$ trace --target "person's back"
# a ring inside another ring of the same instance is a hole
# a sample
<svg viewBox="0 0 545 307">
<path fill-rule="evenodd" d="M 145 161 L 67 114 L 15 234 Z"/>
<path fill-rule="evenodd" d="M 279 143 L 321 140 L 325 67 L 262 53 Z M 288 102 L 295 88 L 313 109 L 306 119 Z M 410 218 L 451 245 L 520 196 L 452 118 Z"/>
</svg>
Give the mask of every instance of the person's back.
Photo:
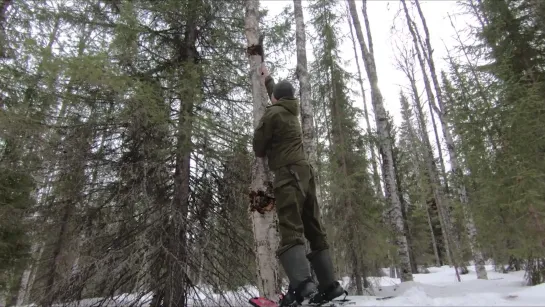
<svg viewBox="0 0 545 307">
<path fill-rule="evenodd" d="M 259 131 L 254 138 L 254 146 L 257 150 L 255 155 L 263 157 L 267 156 L 270 170 L 274 171 L 282 167 L 305 160 L 306 158 L 303 148 L 301 126 L 299 120 L 299 103 L 298 99 L 290 97 L 284 97 L 268 107 L 256 131 Z M 272 80 L 267 84 L 275 84 Z M 265 128 L 264 125 L 270 125 Z"/>
<path fill-rule="evenodd" d="M 275 85 L 265 68 L 264 80 L 272 105 L 268 107 L 254 133 L 253 146 L 256 157 L 267 157 L 269 166 L 275 175 L 273 187 L 279 223 L 279 229 L 281 240 L 277 254 L 290 282 L 289 290 L 282 300 L 280 306 L 290 306 L 308 299 L 312 303 L 322 303 L 333 299 L 346 292 L 334 278 L 333 266 L 326 237 L 325 230 L 321 222 L 320 211 L 316 196 L 316 185 L 314 171 L 309 163 L 303 150 L 302 131 L 299 119 L 299 101 L 294 96 L 294 88 L 288 81 L 282 81 Z M 312 263 L 319 285 L 315 284 L 311 276 L 309 261 Z M 306 255 L 304 237 L 310 242 L 311 253 Z"/>
</svg>

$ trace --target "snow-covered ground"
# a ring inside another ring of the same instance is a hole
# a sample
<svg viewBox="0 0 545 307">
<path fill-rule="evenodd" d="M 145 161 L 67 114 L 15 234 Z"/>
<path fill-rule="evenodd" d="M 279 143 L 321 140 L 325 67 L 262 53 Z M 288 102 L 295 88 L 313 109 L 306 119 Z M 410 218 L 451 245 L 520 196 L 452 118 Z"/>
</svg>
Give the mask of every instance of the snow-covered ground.
<svg viewBox="0 0 545 307">
<path fill-rule="evenodd" d="M 457 281 L 454 269 L 445 266 L 429 268 L 430 274 L 414 274 L 414 282 L 400 283 L 399 280 L 386 277 L 372 278 L 376 291 L 372 294 L 378 296 L 395 296 L 395 298 L 381 301 L 377 301 L 375 297 L 355 296 L 347 297 L 356 302 L 354 306 L 491 306 L 545 306 L 545 284 L 532 287 L 524 286 L 524 271 L 505 274 L 493 272 L 493 266 L 487 266 L 489 280 L 478 280 L 473 267 L 469 267 L 469 274 L 461 275 L 461 282 Z"/>
<path fill-rule="evenodd" d="M 345 305 L 350 307 L 373 306 L 545 306 L 545 284 L 529 287 L 524 285 L 524 271 L 505 274 L 494 272 L 493 266 L 487 266 L 489 280 L 477 280 L 473 267 L 469 267 L 469 274 L 461 275 L 462 282 L 457 281 L 454 269 L 446 266 L 429 268 L 430 274 L 414 274 L 414 282 L 400 283 L 399 279 L 384 277 L 370 277 L 375 292 L 364 296 L 352 296 L 346 297 L 356 304 Z M 222 296 L 212 293 L 205 287 L 194 293 L 189 306 L 251 306 L 248 302 L 249 297 L 257 296 L 257 289 L 250 287 L 240 291 L 227 293 Z M 126 306 L 138 299 L 134 294 L 120 295 L 106 305 L 110 306 Z M 70 306 L 90 306 L 100 299 L 88 299 Z M 384 297 L 387 296 L 395 296 L 394 298 L 383 300 L 376 300 L 376 297 Z M 348 278 L 343 278 L 341 282 L 345 285 L 349 282 Z M 140 301 L 149 301 L 150 297 L 145 295 Z"/>
</svg>

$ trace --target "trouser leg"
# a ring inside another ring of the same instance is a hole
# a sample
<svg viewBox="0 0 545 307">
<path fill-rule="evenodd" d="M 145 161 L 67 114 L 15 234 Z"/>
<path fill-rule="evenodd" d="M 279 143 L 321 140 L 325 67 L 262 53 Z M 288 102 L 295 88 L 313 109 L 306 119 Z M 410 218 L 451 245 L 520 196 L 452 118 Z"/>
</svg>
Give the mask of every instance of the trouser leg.
<svg viewBox="0 0 545 307">
<path fill-rule="evenodd" d="M 275 194 L 277 211 L 279 223 L 280 241 L 280 245 L 277 253 L 280 262 L 289 280 L 290 285 L 290 289 L 284 298 L 281 305 L 290 304 L 295 301 L 301 302 L 304 298 L 310 296 L 317 291 L 316 286 L 311 279 L 311 271 L 309 262 L 306 256 L 304 241 L 304 227 L 302 218 L 302 214 L 304 202 L 304 196 L 291 174 L 281 172 L 276 173 L 275 188 Z"/>
<path fill-rule="evenodd" d="M 310 244 L 311 251 L 323 250 L 329 248 L 329 245 L 327 239 L 326 231 L 321 219 L 321 215 L 316 193 L 316 185 L 314 173 L 310 165 L 307 167 L 308 179 L 306 182 L 307 187 L 306 188 L 307 192 L 303 208 L 302 217 L 304 228 L 305 237 L 306 237 Z"/>
</svg>

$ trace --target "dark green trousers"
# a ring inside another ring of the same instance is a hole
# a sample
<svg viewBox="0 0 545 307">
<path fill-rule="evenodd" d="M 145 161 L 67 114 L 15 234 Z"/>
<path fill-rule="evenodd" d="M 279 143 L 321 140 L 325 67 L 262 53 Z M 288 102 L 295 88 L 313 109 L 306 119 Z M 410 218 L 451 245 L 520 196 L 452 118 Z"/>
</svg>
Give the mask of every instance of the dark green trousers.
<svg viewBox="0 0 545 307">
<path fill-rule="evenodd" d="M 316 194 L 316 187 L 314 171 L 308 162 L 302 161 L 295 164 L 275 170 L 274 193 L 276 200 L 276 206 L 279 222 L 279 230 L 281 238 L 280 245 L 276 255 L 281 255 L 283 252 L 296 245 L 305 243 L 305 237 L 309 241 L 311 250 L 316 251 L 326 249 L 329 247 L 327 242 L 326 233 L 321 221 L 320 212 L 317 201 Z"/>
</svg>

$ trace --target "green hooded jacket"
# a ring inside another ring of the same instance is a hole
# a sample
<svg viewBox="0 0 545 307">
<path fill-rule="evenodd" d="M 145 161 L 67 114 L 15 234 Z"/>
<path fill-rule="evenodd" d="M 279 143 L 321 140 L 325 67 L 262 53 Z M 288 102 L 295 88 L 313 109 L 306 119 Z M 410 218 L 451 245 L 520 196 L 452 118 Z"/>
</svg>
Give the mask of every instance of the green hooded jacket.
<svg viewBox="0 0 545 307">
<path fill-rule="evenodd" d="M 253 143 L 253 149 L 257 157 L 267 157 L 270 170 L 274 171 L 280 168 L 307 159 L 303 149 L 302 136 L 302 131 L 299 119 L 299 100 L 295 98 L 294 99 L 282 98 L 274 104 L 268 106 L 257 127 L 254 132 Z M 274 85 L 274 81 L 269 75 L 266 79 L 266 86 L 270 97 L 272 93 Z"/>
</svg>

